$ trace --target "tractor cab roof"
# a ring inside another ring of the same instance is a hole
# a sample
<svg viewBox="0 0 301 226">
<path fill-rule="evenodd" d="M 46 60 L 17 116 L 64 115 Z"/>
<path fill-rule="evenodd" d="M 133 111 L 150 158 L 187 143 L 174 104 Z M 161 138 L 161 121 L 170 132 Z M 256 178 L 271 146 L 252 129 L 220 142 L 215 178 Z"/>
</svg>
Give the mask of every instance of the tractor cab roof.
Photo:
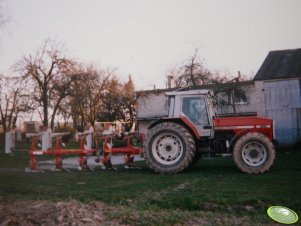
<svg viewBox="0 0 301 226">
<path fill-rule="evenodd" d="M 209 92 L 213 92 L 212 91 L 204 89 L 199 89 L 197 90 L 184 90 L 186 91 L 178 90 L 172 91 L 170 92 L 166 92 L 165 95 L 168 96 L 175 96 L 192 95 L 206 95 L 211 93 Z"/>
</svg>

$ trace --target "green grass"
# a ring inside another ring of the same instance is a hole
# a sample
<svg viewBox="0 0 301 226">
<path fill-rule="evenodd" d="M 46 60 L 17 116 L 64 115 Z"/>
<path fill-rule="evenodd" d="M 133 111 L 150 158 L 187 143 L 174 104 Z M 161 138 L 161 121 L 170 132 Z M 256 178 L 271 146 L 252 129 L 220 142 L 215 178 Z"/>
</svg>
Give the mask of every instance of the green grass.
<svg viewBox="0 0 301 226">
<path fill-rule="evenodd" d="M 210 159 L 203 159 L 193 168 L 183 173 L 176 175 L 161 175 L 153 173 L 144 163 L 139 163 L 141 170 L 127 170 L 120 167 L 118 171 L 97 170 L 93 172 L 79 172 L 75 171 L 69 172 L 24 173 L 24 169 L 27 165 L 28 159 L 27 154 L 22 152 L 11 155 L 0 155 L 0 199 L 26 199 L 67 200 L 74 199 L 84 202 L 98 200 L 115 207 L 108 211 L 108 217 L 120 219 L 124 223 L 135 225 L 166 225 L 186 222 L 190 219 L 205 219 L 206 224 L 230 225 L 242 219 L 246 221 L 241 225 L 251 225 L 271 223 L 265 213 L 267 208 L 272 205 L 283 205 L 294 209 L 300 216 L 301 212 L 301 151 L 293 151 L 289 152 L 279 151 L 277 155 L 276 162 L 273 168 L 268 173 L 257 175 L 250 175 L 239 172 L 232 161 L 231 157 L 222 157 Z M 222 224 L 215 224 L 220 220 Z"/>
</svg>

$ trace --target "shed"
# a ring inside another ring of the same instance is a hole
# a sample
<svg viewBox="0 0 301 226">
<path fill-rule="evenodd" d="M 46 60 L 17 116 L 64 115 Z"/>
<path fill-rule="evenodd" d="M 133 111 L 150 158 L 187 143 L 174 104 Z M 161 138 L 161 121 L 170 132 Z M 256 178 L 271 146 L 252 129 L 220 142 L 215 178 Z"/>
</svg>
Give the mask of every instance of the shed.
<svg viewBox="0 0 301 226">
<path fill-rule="evenodd" d="M 257 107 L 257 111 L 258 115 L 273 118 L 275 123 L 275 137 L 281 146 L 291 146 L 301 141 L 301 64 L 301 49 L 292 49 L 288 50 L 284 50 L 270 51 L 254 78 L 257 94 L 257 98 L 258 102 Z"/>
</svg>

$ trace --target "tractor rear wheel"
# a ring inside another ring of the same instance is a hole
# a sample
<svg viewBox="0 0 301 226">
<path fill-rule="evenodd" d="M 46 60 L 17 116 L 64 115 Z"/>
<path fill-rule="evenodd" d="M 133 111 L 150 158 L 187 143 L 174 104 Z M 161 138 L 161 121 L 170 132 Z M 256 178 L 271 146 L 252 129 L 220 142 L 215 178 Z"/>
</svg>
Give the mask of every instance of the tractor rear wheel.
<svg viewBox="0 0 301 226">
<path fill-rule="evenodd" d="M 250 132 L 242 136 L 236 143 L 233 150 L 233 158 L 235 163 L 240 170 L 247 173 L 254 174 L 262 173 L 270 169 L 274 162 L 275 158 L 275 151 L 273 143 L 269 139 L 269 138 L 262 134 L 254 132 Z"/>
<path fill-rule="evenodd" d="M 192 162 L 194 158 L 196 149 L 195 144 L 194 138 L 186 128 L 177 123 L 171 122 L 164 122 L 154 126 L 149 130 L 145 141 L 144 152 L 144 157 L 148 166 L 153 170 L 158 173 L 167 174 L 173 174 L 178 173 L 182 171 L 188 167 Z"/>
</svg>

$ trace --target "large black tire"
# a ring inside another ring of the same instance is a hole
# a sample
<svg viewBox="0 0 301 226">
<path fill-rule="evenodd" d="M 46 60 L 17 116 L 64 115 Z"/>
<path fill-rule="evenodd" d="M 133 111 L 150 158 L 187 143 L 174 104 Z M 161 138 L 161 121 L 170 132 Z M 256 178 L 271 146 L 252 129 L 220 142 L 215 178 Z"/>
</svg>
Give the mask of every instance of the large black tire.
<svg viewBox="0 0 301 226">
<path fill-rule="evenodd" d="M 246 134 L 239 138 L 234 147 L 233 152 L 233 157 L 234 161 L 238 168 L 242 171 L 250 174 L 254 174 L 263 173 L 270 169 L 274 162 L 275 158 L 275 151 L 273 143 L 269 139 L 269 138 L 262 134 L 254 132 L 251 132 Z"/>
<path fill-rule="evenodd" d="M 189 168 L 193 168 L 198 162 L 201 158 L 202 157 L 202 153 L 198 151 L 197 152 L 196 150 L 195 155 L 192 161 L 189 166 Z"/>
<path fill-rule="evenodd" d="M 187 168 L 192 162 L 194 158 L 196 150 L 195 143 L 193 137 L 187 129 L 177 123 L 169 122 L 165 122 L 156 125 L 149 130 L 145 140 L 144 153 L 144 157 L 147 164 L 151 169 L 158 173 L 165 174 L 173 174 L 181 172 Z"/>
</svg>

